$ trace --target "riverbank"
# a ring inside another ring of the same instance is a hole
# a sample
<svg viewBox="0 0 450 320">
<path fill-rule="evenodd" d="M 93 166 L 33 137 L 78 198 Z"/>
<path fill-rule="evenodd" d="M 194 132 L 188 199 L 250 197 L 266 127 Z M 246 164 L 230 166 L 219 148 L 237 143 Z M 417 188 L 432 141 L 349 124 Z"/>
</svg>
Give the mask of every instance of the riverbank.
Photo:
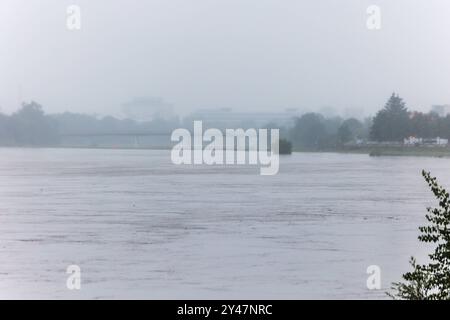
<svg viewBox="0 0 450 320">
<path fill-rule="evenodd" d="M 311 149 L 302 149 L 294 148 L 291 152 L 306 153 L 331 153 L 366 154 L 372 156 L 401 156 L 424 157 L 435 157 L 439 158 L 450 157 L 450 147 L 413 147 L 395 146 L 390 147 L 386 146 L 345 146 L 347 147 L 333 148 Z M 57 145 L 51 146 L 0 146 L 2 148 L 24 148 L 39 149 L 43 148 L 58 149 L 94 149 L 117 150 L 170 150 L 171 146 L 144 146 L 140 147 L 126 146 L 95 146 Z"/>
<path fill-rule="evenodd" d="M 346 147 L 334 148 L 323 149 L 317 150 L 308 150 L 294 149 L 294 152 L 329 152 L 340 153 L 363 154 L 367 154 L 371 156 L 402 156 L 425 157 L 439 157 L 437 158 L 450 157 L 450 147 L 416 146 L 346 146 Z"/>
</svg>

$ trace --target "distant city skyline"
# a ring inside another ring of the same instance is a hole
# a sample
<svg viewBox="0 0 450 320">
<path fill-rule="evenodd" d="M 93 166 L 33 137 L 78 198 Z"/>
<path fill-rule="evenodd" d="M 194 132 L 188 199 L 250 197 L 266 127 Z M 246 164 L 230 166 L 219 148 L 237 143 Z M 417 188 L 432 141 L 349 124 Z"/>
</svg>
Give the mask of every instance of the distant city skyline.
<svg viewBox="0 0 450 320">
<path fill-rule="evenodd" d="M 157 97 L 171 105 L 174 113 L 184 116 L 199 109 L 229 107 L 235 110 L 257 112 L 279 112 L 289 107 L 318 112 L 328 106 L 340 114 L 353 113 L 370 116 L 380 109 L 393 91 L 403 97 L 409 109 L 429 111 L 432 105 L 450 104 L 450 62 L 450 44 L 447 40 L 450 32 L 450 2 L 436 0 L 361 1 L 349 0 L 345 3 L 331 0 L 309 1 L 285 0 L 281 6 L 277 0 L 226 0 L 189 2 L 180 0 L 125 1 L 45 0 L 33 2 L 22 0 L 3 0 L 0 5 L 0 104 L 2 112 L 10 113 L 17 109 L 20 101 L 37 100 L 50 114 L 65 111 L 119 116 L 123 111 L 121 105 L 137 97 Z M 67 7 L 77 5 L 81 10 L 80 30 L 68 30 L 66 24 L 68 18 Z M 381 15 L 380 29 L 372 30 L 367 27 L 368 9 L 372 5 L 379 6 Z"/>
</svg>

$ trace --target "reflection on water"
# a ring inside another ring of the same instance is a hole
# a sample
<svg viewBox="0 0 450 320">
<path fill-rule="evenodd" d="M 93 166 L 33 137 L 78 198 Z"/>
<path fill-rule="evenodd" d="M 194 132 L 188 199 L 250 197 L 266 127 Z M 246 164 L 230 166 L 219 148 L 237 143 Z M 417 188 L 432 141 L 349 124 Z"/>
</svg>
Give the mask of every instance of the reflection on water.
<svg viewBox="0 0 450 320">
<path fill-rule="evenodd" d="M 171 163 L 169 151 L 61 149 L 0 149 L 0 298 L 268 298 L 385 298 L 384 291 L 408 269 L 408 260 L 411 255 L 423 257 L 426 250 L 417 242 L 418 226 L 424 223 L 425 206 L 433 204 L 433 199 L 419 173 L 422 168 L 429 169 L 445 185 L 450 186 L 449 159 L 395 157 L 370 157 L 366 155 L 326 154 L 296 154 L 281 158 L 280 171 L 277 176 L 260 176 L 258 167 L 175 166 Z M 380 265 L 383 291 L 369 291 L 366 287 L 366 268 L 370 265 Z M 82 283 L 80 292 L 66 289 L 66 267 L 72 264 L 81 266 Z"/>
</svg>

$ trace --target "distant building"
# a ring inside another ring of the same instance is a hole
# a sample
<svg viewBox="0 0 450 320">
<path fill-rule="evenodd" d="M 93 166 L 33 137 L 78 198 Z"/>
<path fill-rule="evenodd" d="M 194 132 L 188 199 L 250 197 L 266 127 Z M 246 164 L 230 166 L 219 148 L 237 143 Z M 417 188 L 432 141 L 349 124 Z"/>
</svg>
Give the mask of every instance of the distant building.
<svg viewBox="0 0 450 320">
<path fill-rule="evenodd" d="M 438 146 L 447 146 L 448 144 L 448 139 L 440 138 L 441 137 L 423 139 L 425 138 L 417 138 L 412 136 L 405 139 L 404 140 L 404 145 L 409 146 L 429 145 Z"/>
<path fill-rule="evenodd" d="M 448 139 L 444 139 L 444 138 L 437 137 L 437 138 L 428 139 L 424 139 L 423 142 L 423 144 L 433 145 L 444 146 L 448 145 Z"/>
<path fill-rule="evenodd" d="M 170 119 L 174 117 L 173 114 L 172 105 L 167 103 L 160 98 L 150 97 L 141 97 L 139 98 L 135 98 L 132 100 L 122 104 L 122 110 L 126 117 L 133 120 L 140 121 L 150 121 L 156 119 Z"/>
<path fill-rule="evenodd" d="M 431 111 L 437 114 L 441 117 L 443 117 L 447 116 L 450 112 L 450 105 L 446 104 L 448 105 L 434 105 L 431 107 Z"/>
<path fill-rule="evenodd" d="M 412 145 L 419 145 L 423 143 L 423 139 L 421 138 L 417 138 L 413 136 L 411 136 L 409 137 L 404 139 L 404 144 L 407 145 L 411 146 Z"/>
</svg>

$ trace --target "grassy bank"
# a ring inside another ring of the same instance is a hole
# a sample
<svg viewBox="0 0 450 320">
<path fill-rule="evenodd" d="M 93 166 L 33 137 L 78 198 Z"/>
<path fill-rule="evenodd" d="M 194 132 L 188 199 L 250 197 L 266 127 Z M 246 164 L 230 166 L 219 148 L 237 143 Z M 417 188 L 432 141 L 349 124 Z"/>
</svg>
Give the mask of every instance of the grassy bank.
<svg viewBox="0 0 450 320">
<path fill-rule="evenodd" d="M 450 148 L 444 147 L 382 147 L 378 148 L 373 148 L 369 154 L 369 155 L 374 156 L 400 156 L 435 157 L 450 157 Z"/>
<path fill-rule="evenodd" d="M 405 156 L 428 157 L 450 157 L 450 147 L 434 147 L 416 146 L 412 147 L 396 146 L 346 146 L 344 147 L 335 148 L 319 149 L 294 149 L 295 152 L 333 152 L 342 153 L 363 154 L 367 154 L 371 156 Z"/>
</svg>

